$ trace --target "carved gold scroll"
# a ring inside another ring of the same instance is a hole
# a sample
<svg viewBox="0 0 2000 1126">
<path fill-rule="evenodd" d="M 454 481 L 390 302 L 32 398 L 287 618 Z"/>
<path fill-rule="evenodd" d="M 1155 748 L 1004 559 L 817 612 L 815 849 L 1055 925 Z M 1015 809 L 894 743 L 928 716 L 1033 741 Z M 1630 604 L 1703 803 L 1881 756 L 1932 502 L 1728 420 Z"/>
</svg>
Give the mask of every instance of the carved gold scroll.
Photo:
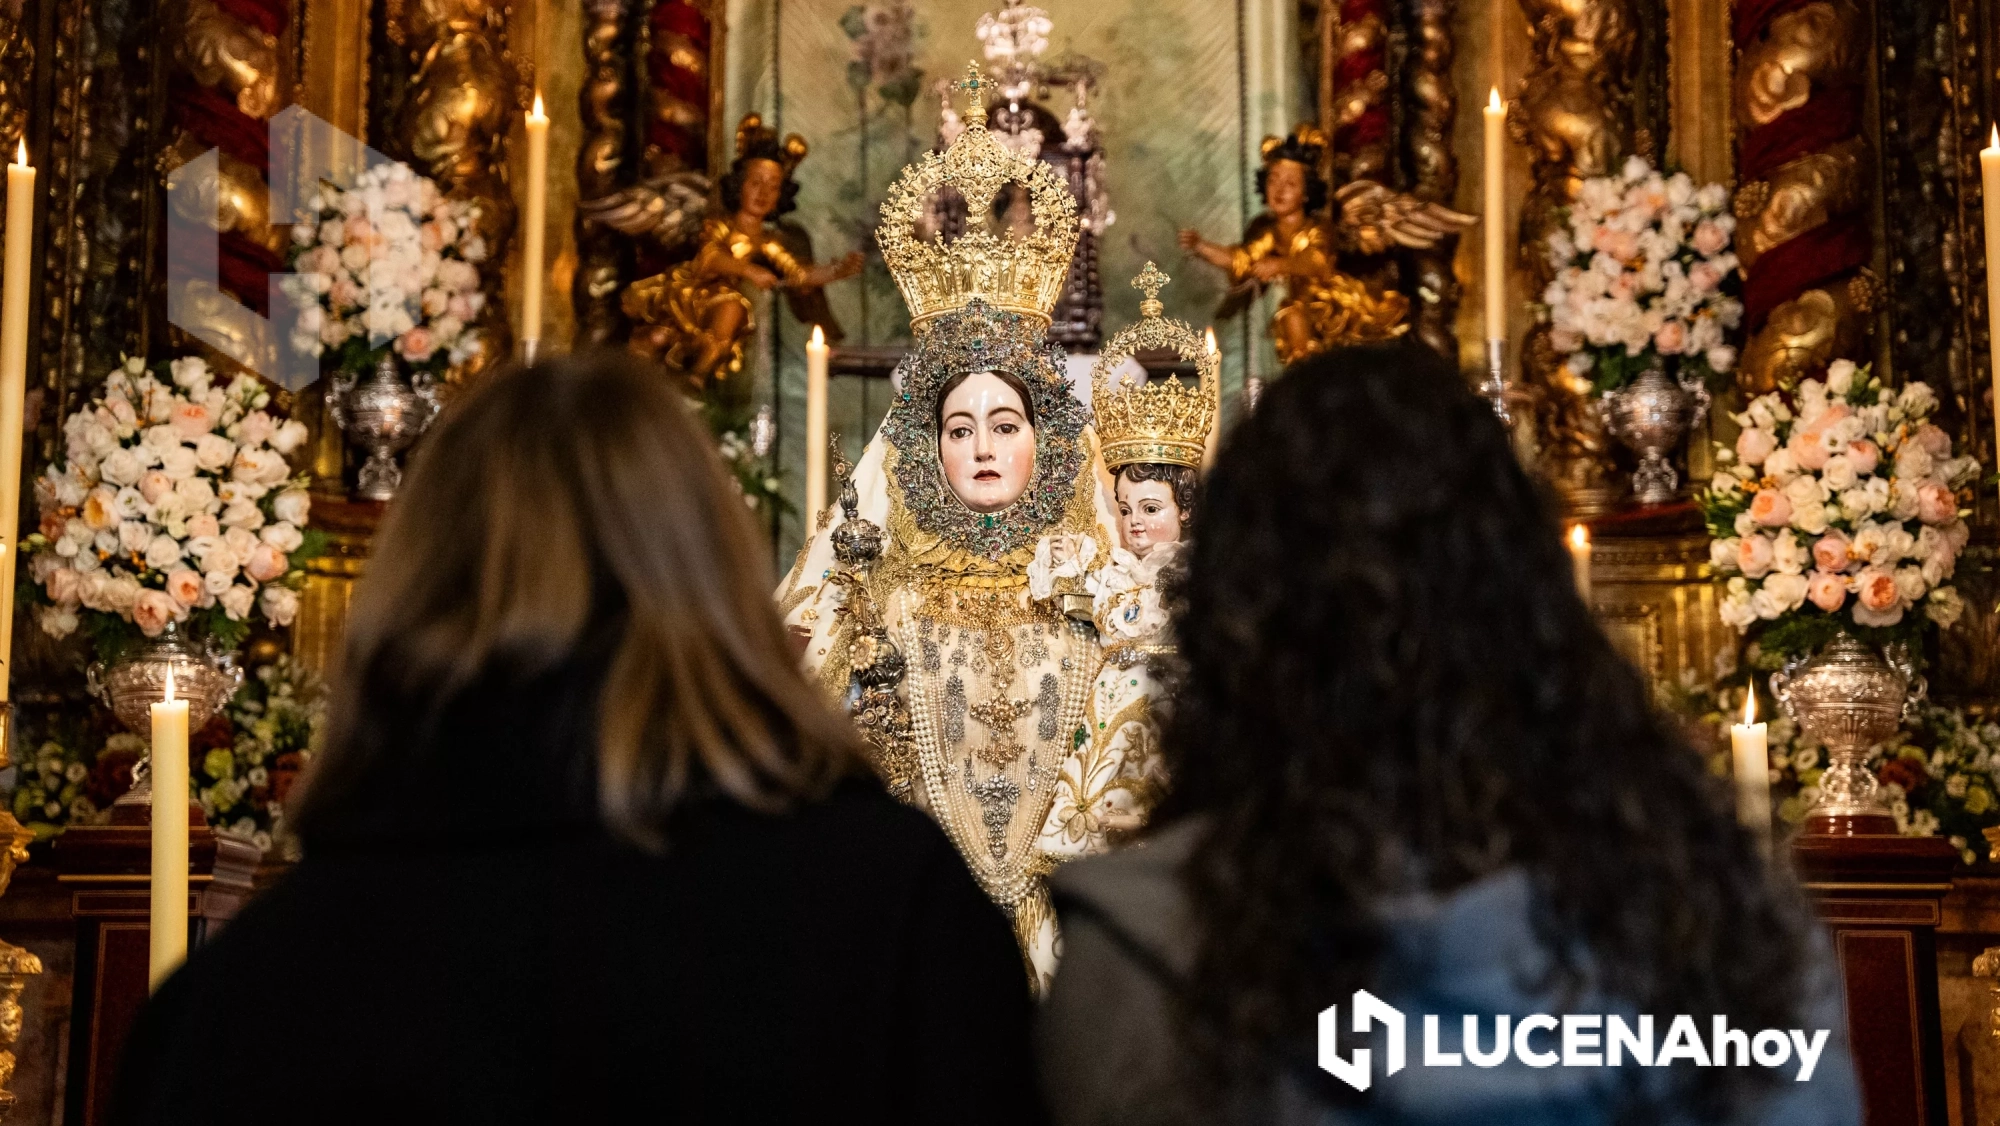
<svg viewBox="0 0 2000 1126">
<path fill-rule="evenodd" d="M 1450 205 L 1457 190 L 1458 170 L 1451 146 L 1457 104 L 1450 75 L 1454 53 L 1451 0 L 1411 0 L 1411 38 L 1403 84 L 1405 103 L 1403 147 L 1412 176 L 1411 192 L 1419 198 Z M 1445 357 L 1457 356 L 1454 330 L 1460 289 L 1453 267 L 1457 239 L 1449 239 L 1433 249 L 1414 252 L 1414 333 Z"/>
</svg>

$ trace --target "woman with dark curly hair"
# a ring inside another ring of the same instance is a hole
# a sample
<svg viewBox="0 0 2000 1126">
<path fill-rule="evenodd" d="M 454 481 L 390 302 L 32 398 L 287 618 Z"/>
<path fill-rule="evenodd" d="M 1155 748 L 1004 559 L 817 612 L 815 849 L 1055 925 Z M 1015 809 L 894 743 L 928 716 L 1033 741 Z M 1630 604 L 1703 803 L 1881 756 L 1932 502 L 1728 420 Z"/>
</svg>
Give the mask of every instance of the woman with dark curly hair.
<svg viewBox="0 0 2000 1126">
<path fill-rule="evenodd" d="M 1505 431 L 1444 360 L 1416 345 L 1376 345 L 1327 354 L 1292 370 L 1229 439 L 1203 489 L 1178 635 L 1186 675 L 1163 749 L 1175 787 L 1146 846 L 1070 865 L 1054 878 L 1067 952 L 1043 1018 L 1041 1059 L 1048 1098 L 1063 1123 L 1316 1122 L 1388 1124 L 1857 1123 L 1859 1098 L 1831 953 L 1796 890 L 1761 858 L 1677 728 L 1650 706 L 1642 678 L 1617 655 L 1576 594 L 1551 508 L 1512 455 Z M 1439 1017 L 1439 1052 L 1487 1055 L 1498 1020 L 1539 1013 L 1604 1015 L 1581 1047 L 1608 1055 L 1613 1016 L 1633 1031 L 1650 1014 L 1652 1066 L 1551 1066 L 1565 1031 L 1522 1029 L 1499 1060 L 1427 1065 L 1423 1015 Z M 1409 1066 L 1390 1076 L 1379 1036 L 1366 1092 L 1338 1082 L 1315 1062 L 1318 1013 L 1337 1003 L 1343 1038 L 1362 988 L 1406 1014 Z M 1779 1068 L 1748 1059 L 1750 1039 L 1764 1029 L 1801 1030 L 1803 1045 Z M 1693 1066 L 1672 1026 L 1680 1016 L 1729 1066 Z"/>
</svg>

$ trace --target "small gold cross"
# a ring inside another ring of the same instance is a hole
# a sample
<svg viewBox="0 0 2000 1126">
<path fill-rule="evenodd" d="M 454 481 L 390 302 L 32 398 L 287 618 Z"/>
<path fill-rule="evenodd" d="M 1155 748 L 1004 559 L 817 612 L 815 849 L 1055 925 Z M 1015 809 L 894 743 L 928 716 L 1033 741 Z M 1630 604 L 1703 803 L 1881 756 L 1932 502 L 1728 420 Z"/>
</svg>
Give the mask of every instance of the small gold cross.
<svg viewBox="0 0 2000 1126">
<path fill-rule="evenodd" d="M 1171 281 L 1170 277 L 1158 269 L 1154 262 L 1148 261 L 1141 273 L 1132 280 L 1131 285 L 1142 292 L 1144 296 L 1141 306 L 1142 316 L 1150 317 L 1159 316 L 1164 308 L 1158 297 L 1159 291 Z"/>
</svg>

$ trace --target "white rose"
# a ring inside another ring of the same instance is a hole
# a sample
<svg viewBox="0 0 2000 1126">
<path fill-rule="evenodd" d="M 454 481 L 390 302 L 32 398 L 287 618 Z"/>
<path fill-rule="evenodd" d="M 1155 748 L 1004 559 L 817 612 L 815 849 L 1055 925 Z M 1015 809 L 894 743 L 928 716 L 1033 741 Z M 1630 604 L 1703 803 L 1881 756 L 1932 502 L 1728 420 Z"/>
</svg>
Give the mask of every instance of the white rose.
<svg viewBox="0 0 2000 1126">
<path fill-rule="evenodd" d="M 1925 602 L 1925 613 L 1942 628 L 1949 629 L 1959 620 L 1964 610 L 1964 602 L 1953 587 L 1941 587 L 1932 591 Z"/>
<path fill-rule="evenodd" d="M 183 387 L 192 387 L 210 373 L 206 362 L 198 357 L 191 356 L 172 360 L 169 366 L 172 378 L 175 383 Z"/>
<path fill-rule="evenodd" d="M 282 454 L 274 450 L 246 446 L 238 451 L 234 463 L 233 474 L 239 479 L 268 488 L 284 481 L 291 472 Z"/>
<path fill-rule="evenodd" d="M 204 590 L 211 595 L 220 596 L 230 589 L 235 577 L 235 568 L 226 571 L 214 569 L 209 570 L 204 574 L 202 579 Z"/>
<path fill-rule="evenodd" d="M 118 485 L 130 485 L 136 482 L 144 471 L 144 467 L 138 458 L 129 450 L 120 448 L 110 451 L 104 458 L 100 467 L 101 474 L 106 481 Z"/>
<path fill-rule="evenodd" d="M 114 495 L 112 502 L 112 510 L 116 516 L 123 520 L 137 520 L 142 518 L 148 509 L 142 493 L 129 485 L 119 489 Z"/>
<path fill-rule="evenodd" d="M 171 478 L 180 481 L 194 477 L 198 470 L 198 464 L 195 451 L 184 446 L 177 446 L 161 452 L 161 471 Z"/>
<path fill-rule="evenodd" d="M 162 424 L 148 427 L 143 431 L 142 443 L 160 454 L 182 447 L 182 439 L 174 426 Z"/>
<path fill-rule="evenodd" d="M 303 540 L 302 534 L 297 527 L 287 522 L 266 525 L 259 534 L 262 541 L 289 555 L 298 549 Z"/>
<path fill-rule="evenodd" d="M 1835 395 L 1846 396 L 1850 391 L 1857 368 L 1853 361 L 1846 359 L 1838 359 L 1830 363 L 1827 370 L 1825 383 L 1828 391 Z"/>
<path fill-rule="evenodd" d="M 1780 448 L 1766 458 L 1763 468 L 1767 475 L 1777 480 L 1781 485 L 1789 483 L 1800 471 L 1795 458 L 1788 448 Z"/>
<path fill-rule="evenodd" d="M 1834 455 L 1828 458 L 1822 470 L 1822 478 L 1826 487 L 1837 492 L 1845 490 L 1853 486 L 1858 478 L 1852 463 L 1845 455 Z"/>
<path fill-rule="evenodd" d="M 243 527 L 230 527 L 223 533 L 222 542 L 239 560 L 247 560 L 259 541 L 252 531 Z"/>
<path fill-rule="evenodd" d="M 304 423 L 296 420 L 288 420 L 277 427 L 269 440 L 269 445 L 280 453 L 289 455 L 308 438 L 308 430 Z"/>
<path fill-rule="evenodd" d="M 176 484 L 175 493 L 182 498 L 191 512 L 205 511 L 216 498 L 214 488 L 206 478 L 196 476 L 180 479 Z"/>
<path fill-rule="evenodd" d="M 1784 575 L 1799 575 L 1811 561 L 1810 553 L 1798 538 L 1788 532 L 1779 532 L 1774 540 L 1772 569 Z"/>
<path fill-rule="evenodd" d="M 255 600 L 255 592 L 251 587 L 240 584 L 233 584 L 217 594 L 218 599 L 228 617 L 232 620 L 241 621 L 247 617 Z M 294 605 L 293 614 L 297 610 Z"/>
<path fill-rule="evenodd" d="M 310 497 L 305 489 L 288 489 L 278 493 L 272 500 L 272 511 L 276 519 L 294 525 L 303 525 L 307 522 L 310 510 Z"/>
<path fill-rule="evenodd" d="M 145 560 L 148 567 L 157 571 L 165 571 L 179 562 L 182 556 L 182 545 L 171 536 L 162 534 L 152 538 L 145 551 Z"/>
<path fill-rule="evenodd" d="M 265 615 L 274 626 L 283 627 L 291 624 L 298 609 L 298 596 L 296 592 L 280 586 L 268 586 L 262 589 L 260 602 Z"/>
<path fill-rule="evenodd" d="M 1760 593 L 1768 595 L 1772 602 L 1781 608 L 1781 612 L 1795 610 L 1803 604 L 1809 585 L 1808 579 L 1802 573 L 1773 574 L 1765 579 Z M 1760 612 L 1760 617 L 1775 617 L 1777 614 L 1765 615 Z"/>
<path fill-rule="evenodd" d="M 142 590 L 141 584 L 134 577 L 121 575 L 110 580 L 105 587 L 105 597 L 110 609 L 122 615 L 129 615 Z"/>
<path fill-rule="evenodd" d="M 1733 593 L 1724 597 L 1719 606 L 1719 616 L 1724 623 L 1742 632 L 1746 631 L 1749 625 L 1756 621 L 1758 616 L 1751 606 L 1751 597 L 1747 594 Z"/>
<path fill-rule="evenodd" d="M 1790 526 L 1810 536 L 1816 536 L 1824 532 L 1830 523 L 1829 506 L 1821 504 L 1814 504 L 1794 508 Z M 1837 516 L 1839 512 L 1838 506 L 1832 506 L 1832 512 Z"/>
<path fill-rule="evenodd" d="M 1844 518 L 1852 523 L 1861 521 L 1873 514 L 1875 510 L 1869 493 L 1864 488 L 1851 488 L 1840 494 L 1839 503 Z"/>
<path fill-rule="evenodd" d="M 1764 620 L 1775 620 L 1789 609 L 1778 592 L 1773 591 L 1768 584 L 1755 591 L 1750 597 L 1750 609 L 1756 618 Z"/>
<path fill-rule="evenodd" d="M 1732 537 L 1712 540 L 1710 546 L 1710 559 L 1712 567 L 1720 571 L 1731 571 L 1736 570 L 1740 539 Z"/>
<path fill-rule="evenodd" d="M 149 548 L 153 535 L 152 529 L 146 522 L 139 520 L 127 520 L 119 523 L 116 535 L 118 553 L 138 555 L 143 553 Z"/>
<path fill-rule="evenodd" d="M 236 444 L 220 434 L 209 433 L 201 436 L 197 441 L 194 452 L 197 463 L 204 469 L 212 471 L 220 471 L 231 463 L 236 453 Z"/>
<path fill-rule="evenodd" d="M 219 518 L 224 527 L 254 530 L 262 526 L 264 522 L 263 514 L 254 501 L 247 498 L 239 498 L 230 502 L 224 509 Z"/>
<path fill-rule="evenodd" d="M 1913 603 L 1923 597 L 1929 587 L 1920 568 L 1912 567 L 1902 567 L 1895 572 L 1894 579 L 1897 592 L 1907 602 Z"/>
<path fill-rule="evenodd" d="M 100 459 L 107 456 L 119 447 L 115 433 L 110 429 L 95 422 L 88 422 L 83 425 L 80 433 L 84 446 L 94 456 Z"/>
</svg>

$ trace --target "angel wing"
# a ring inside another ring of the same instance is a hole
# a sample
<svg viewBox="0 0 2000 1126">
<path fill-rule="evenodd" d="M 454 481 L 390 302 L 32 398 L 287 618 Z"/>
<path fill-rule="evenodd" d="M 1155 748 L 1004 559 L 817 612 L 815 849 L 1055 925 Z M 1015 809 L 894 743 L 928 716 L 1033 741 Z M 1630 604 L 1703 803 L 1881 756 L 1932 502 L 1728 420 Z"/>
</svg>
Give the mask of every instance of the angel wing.
<svg viewBox="0 0 2000 1126">
<path fill-rule="evenodd" d="M 816 324 L 822 327 L 828 343 L 837 344 L 844 340 L 844 332 L 832 312 L 823 287 L 802 288 L 788 285 L 782 289 L 788 306 L 800 324 Z M 767 227 L 801 266 L 811 266 L 816 264 L 810 235 L 804 228 L 788 220 L 768 220 Z"/>
<path fill-rule="evenodd" d="M 709 207 L 711 182 L 699 172 L 680 171 L 653 178 L 599 198 L 579 201 L 577 207 L 585 222 L 598 224 L 631 236 L 651 239 L 670 253 L 697 239 Z"/>
<path fill-rule="evenodd" d="M 1474 224 L 1478 217 L 1455 211 L 1440 204 L 1395 191 L 1372 180 L 1355 180 L 1338 189 L 1335 196 L 1339 206 L 1337 224 L 1343 243 L 1364 254 L 1378 254 L 1398 246 L 1415 249 L 1431 249 L 1445 238 Z"/>
</svg>

